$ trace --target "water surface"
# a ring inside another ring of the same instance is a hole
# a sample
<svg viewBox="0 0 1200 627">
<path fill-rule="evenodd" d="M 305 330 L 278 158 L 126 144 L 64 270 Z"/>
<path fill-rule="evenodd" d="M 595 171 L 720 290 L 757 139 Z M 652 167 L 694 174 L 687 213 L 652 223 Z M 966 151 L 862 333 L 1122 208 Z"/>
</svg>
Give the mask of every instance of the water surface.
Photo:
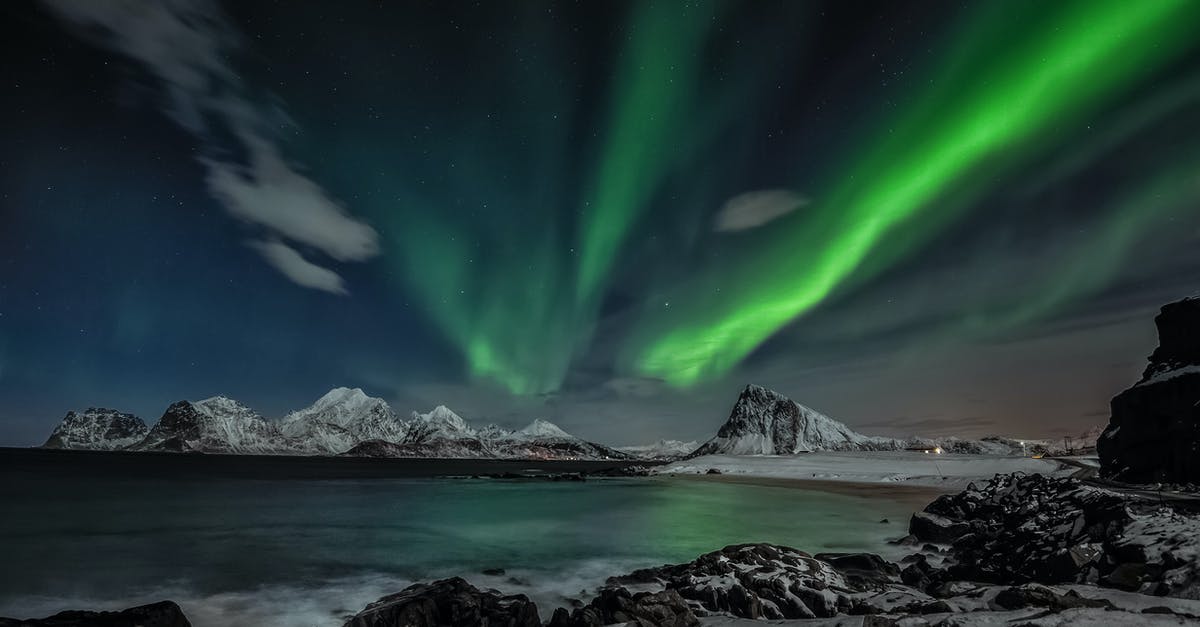
<svg viewBox="0 0 1200 627">
<path fill-rule="evenodd" d="M 531 595 L 545 614 L 611 575 L 639 567 L 686 560 L 728 544 L 761 541 L 782 543 L 811 551 L 885 551 L 885 539 L 900 536 L 913 506 L 891 500 L 784 487 L 655 478 L 564 482 L 401 476 L 318 478 L 240 478 L 234 471 L 207 478 L 194 460 L 183 463 L 146 457 L 144 472 L 114 472 L 89 461 L 59 461 L 53 468 L 1 456 L 0 496 L 8 506 L 0 522 L 0 616 L 40 616 L 68 607 L 115 608 L 168 597 L 180 603 L 195 625 L 338 625 L 344 615 L 411 582 L 456 574 L 482 585 Z M 489 568 L 504 568 L 503 576 L 482 575 Z M 466 461 L 460 474 L 470 475 L 478 470 Z M 271 461 L 249 460 L 254 468 Z"/>
</svg>

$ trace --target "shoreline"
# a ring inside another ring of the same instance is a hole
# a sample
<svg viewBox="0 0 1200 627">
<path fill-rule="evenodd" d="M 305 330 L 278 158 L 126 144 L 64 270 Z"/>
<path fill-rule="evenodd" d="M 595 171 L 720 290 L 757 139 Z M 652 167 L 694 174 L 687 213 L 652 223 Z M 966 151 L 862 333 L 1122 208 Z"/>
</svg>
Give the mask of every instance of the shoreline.
<svg viewBox="0 0 1200 627">
<path fill-rule="evenodd" d="M 954 494 L 960 490 L 948 486 L 944 488 L 924 485 L 911 485 L 890 483 L 823 479 L 813 479 L 797 477 L 778 477 L 747 475 L 719 474 L 665 473 L 651 476 L 672 480 L 725 483 L 808 490 L 812 490 L 867 499 L 885 498 L 895 502 L 914 505 L 914 511 L 919 511 L 938 497 L 947 494 Z"/>
</svg>

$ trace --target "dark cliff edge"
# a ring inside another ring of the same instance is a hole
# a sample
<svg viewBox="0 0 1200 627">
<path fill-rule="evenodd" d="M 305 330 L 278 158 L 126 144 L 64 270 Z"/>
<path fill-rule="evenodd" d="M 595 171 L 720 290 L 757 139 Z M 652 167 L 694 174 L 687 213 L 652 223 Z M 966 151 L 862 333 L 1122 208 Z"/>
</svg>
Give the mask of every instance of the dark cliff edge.
<svg viewBox="0 0 1200 627">
<path fill-rule="evenodd" d="M 1149 364 L 1138 382 L 1112 399 L 1110 423 L 1097 442 L 1102 478 L 1132 483 L 1153 483 L 1200 484 L 1200 298 L 1194 297 L 1165 305 L 1155 319 L 1160 344 L 1149 358 Z"/>
</svg>

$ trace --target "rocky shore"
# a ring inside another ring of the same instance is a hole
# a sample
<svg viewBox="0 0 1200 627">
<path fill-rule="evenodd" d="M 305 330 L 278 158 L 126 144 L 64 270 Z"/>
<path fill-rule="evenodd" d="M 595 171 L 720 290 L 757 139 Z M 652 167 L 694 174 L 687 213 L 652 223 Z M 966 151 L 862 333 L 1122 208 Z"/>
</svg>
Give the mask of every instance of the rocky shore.
<svg viewBox="0 0 1200 627">
<path fill-rule="evenodd" d="M 812 553 L 768 543 L 728 546 L 685 563 L 643 569 L 609 578 L 590 600 L 570 608 L 540 609 L 527 597 L 478 588 L 459 577 L 414 585 L 382 598 L 345 620 L 345 627 L 440 626 L 587 627 L 615 624 L 670 626 L 731 623 L 736 620 L 803 620 L 846 625 L 965 625 L 1015 621 L 1030 625 L 1054 625 L 1086 619 L 1096 624 L 1187 624 L 1200 619 L 1200 501 L 1195 495 L 1129 491 L 1038 475 L 1008 474 L 934 501 L 911 518 L 908 536 L 895 541 L 911 551 L 896 564 L 869 553 Z M 0 627 L 31 626 L 179 627 L 190 624 L 176 605 L 166 602 L 119 612 L 67 612 L 41 620 L 0 619 Z"/>
</svg>

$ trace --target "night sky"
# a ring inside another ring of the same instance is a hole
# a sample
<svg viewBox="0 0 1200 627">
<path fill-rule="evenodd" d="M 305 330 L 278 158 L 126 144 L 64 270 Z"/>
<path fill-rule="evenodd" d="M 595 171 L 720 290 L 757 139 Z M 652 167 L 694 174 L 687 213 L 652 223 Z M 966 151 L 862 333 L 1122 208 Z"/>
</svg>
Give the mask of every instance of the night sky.
<svg viewBox="0 0 1200 627">
<path fill-rule="evenodd" d="M 68 409 L 107 405 L 154 421 L 169 402 L 226 394 L 272 417 L 306 405 L 333 386 L 361 386 L 403 414 L 445 403 L 472 421 L 516 425 L 544 417 L 581 436 L 615 444 L 708 437 L 723 420 L 742 385 L 760 382 L 870 434 L 1055 436 L 1103 424 L 1109 398 L 1134 381 L 1156 342 L 1152 318 L 1159 305 L 1200 290 L 1200 3 L 1189 0 L 934 2 L 275 2 L 16 0 L 0 6 L 0 445 L 37 445 Z"/>
</svg>

